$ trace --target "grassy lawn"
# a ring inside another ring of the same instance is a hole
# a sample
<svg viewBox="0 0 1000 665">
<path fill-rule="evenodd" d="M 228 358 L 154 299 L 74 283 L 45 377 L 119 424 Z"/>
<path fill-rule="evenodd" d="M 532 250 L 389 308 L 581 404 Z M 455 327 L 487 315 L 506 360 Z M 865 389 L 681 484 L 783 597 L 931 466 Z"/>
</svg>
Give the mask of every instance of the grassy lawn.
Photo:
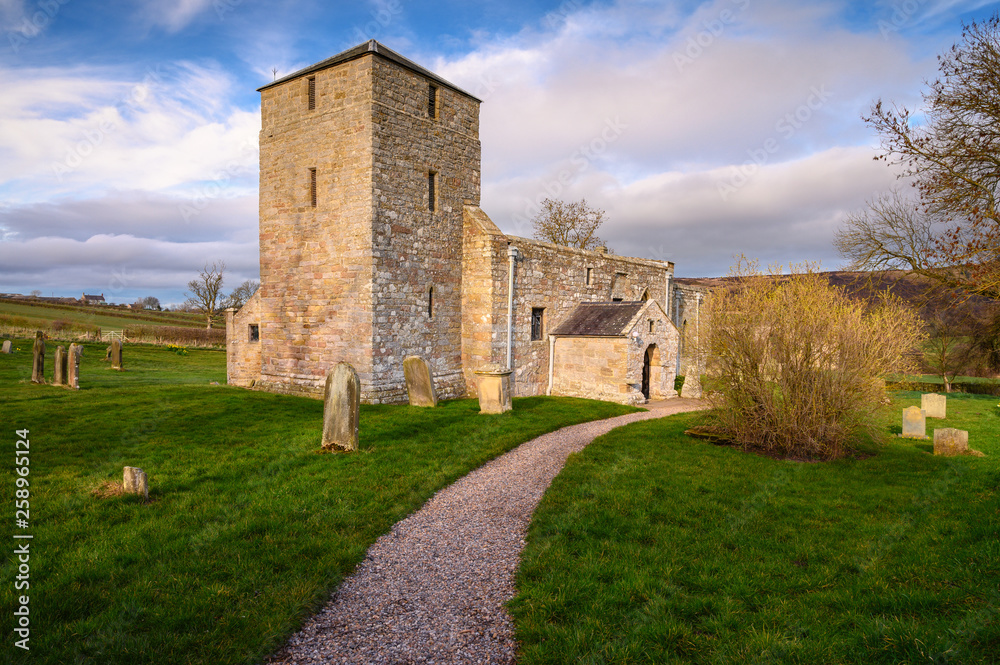
<svg viewBox="0 0 1000 665">
<path fill-rule="evenodd" d="M 177 312 L 158 312 L 150 310 L 123 310 L 98 306 L 77 306 L 48 303 L 34 304 L 0 299 L 0 315 L 8 315 L 49 322 L 59 320 L 69 321 L 73 323 L 117 329 L 132 325 L 164 325 L 201 328 L 205 326 L 204 318 L 196 314 Z"/>
<path fill-rule="evenodd" d="M 536 398 L 516 399 L 514 412 L 496 416 L 480 415 L 474 400 L 449 401 L 434 409 L 388 406 L 361 407 L 361 452 L 351 455 L 319 454 L 323 405 L 317 400 L 252 392 L 211 383 L 225 381 L 224 351 L 193 349 L 181 356 L 163 347 L 127 345 L 124 372 L 114 372 L 102 360 L 106 344 L 85 344 L 79 392 L 30 383 L 30 340 L 19 341 L 20 352 L 0 356 L 0 398 L 8 457 L 2 473 L 8 527 L 0 593 L 6 662 L 60 664 L 257 663 L 278 647 L 351 571 L 374 540 L 440 489 L 489 459 L 533 437 L 568 424 L 628 413 L 631 408 L 587 400 Z M 14 529 L 14 430 L 30 429 L 30 529 Z M 113 494 L 125 465 L 142 467 L 150 477 L 150 502 Z M 11 533 L 30 533 L 30 591 L 14 591 L 17 565 Z M 30 596 L 30 653 L 14 648 L 13 615 L 17 595 Z M 49 378 L 55 345 L 49 342 L 46 369 Z"/>
<path fill-rule="evenodd" d="M 955 395 L 948 398 L 948 420 L 928 422 L 928 435 L 937 426 L 969 430 L 971 446 L 987 457 L 940 458 L 930 455 L 931 443 L 894 439 L 883 447 L 867 449 L 873 456 L 830 463 L 780 462 L 691 439 L 682 432 L 701 418 L 693 414 L 634 424 L 600 438 L 570 460 L 544 498 L 533 521 L 512 607 L 522 646 L 521 665 L 545 663 L 994 663 L 1000 661 L 1000 416 L 995 396 Z M 889 413 L 881 416 L 886 428 L 900 423 L 900 408 L 919 404 L 919 393 L 898 393 Z"/>
</svg>

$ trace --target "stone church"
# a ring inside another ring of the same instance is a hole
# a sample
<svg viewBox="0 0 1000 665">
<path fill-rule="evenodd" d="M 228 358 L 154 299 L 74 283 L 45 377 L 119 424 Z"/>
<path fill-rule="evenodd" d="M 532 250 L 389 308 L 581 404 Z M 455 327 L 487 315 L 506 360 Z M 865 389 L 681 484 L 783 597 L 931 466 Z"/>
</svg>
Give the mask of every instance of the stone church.
<svg viewBox="0 0 1000 665">
<path fill-rule="evenodd" d="M 406 402 L 403 358 L 416 354 L 429 361 L 439 398 L 476 396 L 476 370 L 510 369 L 513 395 L 569 395 L 632 403 L 673 395 L 683 314 L 701 295 L 673 282 L 674 263 L 576 249 L 504 234 L 480 207 L 479 99 L 373 40 L 261 87 L 259 224 L 261 287 L 246 305 L 227 314 L 227 368 L 229 384 L 274 392 L 322 395 L 326 372 L 341 360 L 352 363 L 361 379 L 362 401 L 374 403 Z"/>
</svg>

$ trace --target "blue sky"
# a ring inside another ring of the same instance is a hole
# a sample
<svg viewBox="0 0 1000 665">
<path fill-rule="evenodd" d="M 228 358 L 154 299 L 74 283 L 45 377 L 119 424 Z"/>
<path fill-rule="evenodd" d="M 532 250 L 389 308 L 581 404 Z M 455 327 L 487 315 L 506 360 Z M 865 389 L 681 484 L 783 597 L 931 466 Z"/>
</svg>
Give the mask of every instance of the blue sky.
<svg viewBox="0 0 1000 665">
<path fill-rule="evenodd" d="M 482 98 L 483 208 L 507 233 L 530 236 L 530 220 L 543 197 L 586 200 L 608 212 L 601 234 L 619 254 L 673 260 L 679 276 L 724 275 L 739 253 L 768 262 L 819 261 L 825 270 L 841 267 L 831 239 L 844 217 L 896 183 L 891 169 L 872 161 L 879 142 L 860 118 L 878 98 L 918 108 L 938 55 L 959 38 L 962 22 L 987 17 L 1000 9 L 1000 3 L 954 0 L 801 3 L 790 0 L 490 2 L 257 2 L 253 0 L 181 0 L 177 2 L 57 0 L 0 0 L 0 292 L 70 295 L 101 293 L 116 303 L 154 295 L 165 304 L 183 301 L 186 284 L 206 262 L 226 261 L 228 289 L 257 274 L 257 141 L 260 86 L 373 37 Z"/>
</svg>

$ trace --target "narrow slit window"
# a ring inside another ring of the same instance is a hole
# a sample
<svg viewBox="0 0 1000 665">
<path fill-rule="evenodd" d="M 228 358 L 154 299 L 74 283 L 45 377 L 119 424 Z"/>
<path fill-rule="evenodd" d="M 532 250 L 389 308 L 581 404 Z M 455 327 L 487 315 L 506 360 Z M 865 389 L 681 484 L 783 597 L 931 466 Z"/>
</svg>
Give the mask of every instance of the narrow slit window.
<svg viewBox="0 0 1000 665">
<path fill-rule="evenodd" d="M 249 324 L 249 328 L 248 337 L 249 342 L 258 342 L 260 338 L 259 335 L 259 324 Z"/>
<path fill-rule="evenodd" d="M 532 308 L 531 313 L 531 340 L 534 341 L 542 340 L 544 332 L 544 308 Z"/>
<path fill-rule="evenodd" d="M 438 91 L 437 87 L 432 84 L 429 84 L 428 89 L 428 117 L 434 120 L 437 116 L 437 95 Z"/>
<path fill-rule="evenodd" d="M 433 287 L 428 288 L 427 303 L 427 315 L 429 319 L 433 319 L 433 305 L 434 291 Z"/>
<path fill-rule="evenodd" d="M 309 188 L 310 206 L 315 208 L 317 205 L 317 168 L 309 168 Z"/>
<path fill-rule="evenodd" d="M 315 77 L 308 77 L 307 81 L 308 85 L 308 109 L 313 111 L 316 107 L 316 81 Z"/>
<path fill-rule="evenodd" d="M 589 286 L 593 284 L 593 268 L 588 266 L 585 270 L 585 285 Z"/>
<path fill-rule="evenodd" d="M 649 333 L 654 333 L 655 331 L 655 321 L 653 320 L 649 320 Z"/>
<path fill-rule="evenodd" d="M 432 171 L 428 172 L 428 209 L 433 213 L 436 209 L 436 183 L 437 173 Z"/>
</svg>

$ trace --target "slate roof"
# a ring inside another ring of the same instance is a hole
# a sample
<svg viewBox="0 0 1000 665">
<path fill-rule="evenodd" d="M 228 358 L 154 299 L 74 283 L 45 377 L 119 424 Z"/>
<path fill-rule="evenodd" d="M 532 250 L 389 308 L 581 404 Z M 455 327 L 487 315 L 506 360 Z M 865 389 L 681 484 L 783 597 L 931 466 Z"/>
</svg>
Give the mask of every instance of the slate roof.
<svg viewBox="0 0 1000 665">
<path fill-rule="evenodd" d="M 481 102 L 481 100 L 446 80 L 372 39 L 367 42 L 344 51 L 327 59 L 276 80 L 257 89 L 258 92 L 293 79 L 355 59 L 362 57 L 369 53 L 378 55 L 464 95 Z"/>
<path fill-rule="evenodd" d="M 621 302 L 587 302 L 579 304 L 569 315 L 567 319 L 550 334 L 557 336 L 622 336 L 627 334 L 626 328 L 635 316 L 647 303 L 646 301 L 625 301 Z"/>
</svg>

